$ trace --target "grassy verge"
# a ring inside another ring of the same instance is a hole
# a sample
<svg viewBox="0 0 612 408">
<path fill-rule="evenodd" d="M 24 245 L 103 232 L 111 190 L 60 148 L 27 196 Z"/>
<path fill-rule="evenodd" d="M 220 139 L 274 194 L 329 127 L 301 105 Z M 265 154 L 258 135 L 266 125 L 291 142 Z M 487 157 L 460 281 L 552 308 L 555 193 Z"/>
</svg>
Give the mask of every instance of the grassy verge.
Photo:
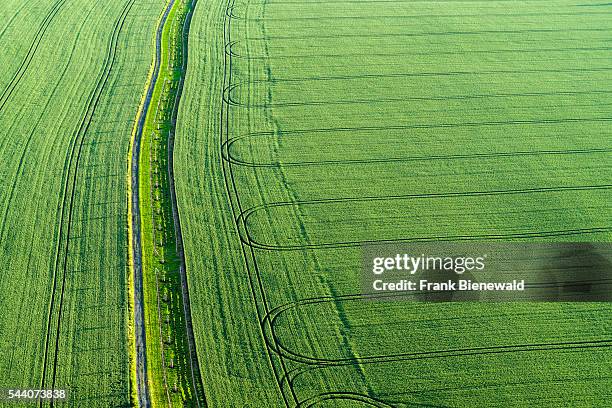
<svg viewBox="0 0 612 408">
<path fill-rule="evenodd" d="M 173 127 L 172 116 L 177 100 L 176 96 L 182 72 L 182 36 L 183 24 L 192 3 L 176 0 L 163 29 L 160 69 L 143 130 L 140 155 L 140 199 L 145 320 L 147 343 L 147 366 L 152 406 L 189 406 L 193 396 L 190 378 L 188 345 L 186 336 L 181 293 L 180 262 L 176 247 L 168 171 L 168 140 Z"/>
</svg>

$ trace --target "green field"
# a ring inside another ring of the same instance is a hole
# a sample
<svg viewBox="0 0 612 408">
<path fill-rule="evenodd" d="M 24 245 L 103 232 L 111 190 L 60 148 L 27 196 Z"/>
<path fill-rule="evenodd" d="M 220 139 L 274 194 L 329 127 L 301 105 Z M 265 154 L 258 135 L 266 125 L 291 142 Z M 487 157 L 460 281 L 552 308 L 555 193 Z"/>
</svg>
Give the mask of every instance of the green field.
<svg viewBox="0 0 612 408">
<path fill-rule="evenodd" d="M 0 170 L 0 253 L 4 262 L 0 284 L 0 388 L 67 388 L 71 407 L 117 407 L 130 405 L 127 291 L 127 154 L 133 122 L 151 61 L 154 27 L 164 4 L 157 0 L 116 0 L 89 2 L 71 0 L 31 2 L 8 0 L 0 8 L 0 39 L 3 45 L 0 54 Z M 3 398 L 0 406 L 17 406 Z"/>
<path fill-rule="evenodd" d="M 111 0 L 1 0 L 0 19 L 0 250 L 3 264 L 0 286 L 0 407 L 354 407 L 607 407 L 612 399 L 612 303 L 435 303 L 363 299 L 361 280 L 364 244 L 460 241 L 612 243 L 612 3 L 599 0 Z M 9 389 L 66 389 L 66 402 L 5 400 Z"/>
<path fill-rule="evenodd" d="M 508 406 L 606 406 L 611 398 L 611 307 L 606 304 L 417 304 L 397 302 L 365 302 L 360 299 L 361 243 L 388 241 L 493 240 L 609 242 L 612 237 L 611 187 L 612 17 L 610 4 L 594 1 L 280 1 L 199 1 L 191 31 L 187 80 L 179 118 L 175 170 L 198 349 L 206 395 L 213 406 L 417 406 L 471 407 Z"/>
</svg>

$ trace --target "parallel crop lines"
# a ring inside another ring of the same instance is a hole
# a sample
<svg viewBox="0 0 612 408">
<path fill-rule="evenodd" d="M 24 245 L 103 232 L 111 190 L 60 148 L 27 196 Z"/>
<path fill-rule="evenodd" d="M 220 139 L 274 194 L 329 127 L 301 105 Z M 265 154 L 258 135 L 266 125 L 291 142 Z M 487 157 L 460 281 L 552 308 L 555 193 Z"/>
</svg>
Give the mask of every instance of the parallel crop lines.
<svg viewBox="0 0 612 408">
<path fill-rule="evenodd" d="M 557 11 L 497 13 L 493 12 L 450 14 L 380 15 L 361 16 L 357 15 L 270 17 L 265 15 L 266 7 L 298 4 L 291 2 L 273 2 L 263 6 L 260 17 L 239 16 L 232 1 L 227 4 L 225 20 L 225 55 L 223 101 L 220 147 L 225 183 L 237 228 L 243 245 L 242 250 L 249 276 L 251 294 L 255 301 L 262 334 L 266 340 L 268 354 L 287 406 L 312 406 L 323 401 L 339 399 L 357 401 L 373 406 L 390 406 L 382 399 L 349 391 L 313 393 L 304 399 L 295 386 L 295 378 L 302 373 L 328 366 L 374 364 L 382 362 L 453 357 L 478 354 L 523 353 L 551 350 L 607 349 L 612 340 L 537 343 L 437 350 L 412 353 L 335 359 L 312 359 L 296 350 L 287 349 L 275 332 L 275 320 L 286 308 L 321 302 L 337 303 L 362 298 L 359 294 L 320 296 L 290 302 L 285 306 L 273 307 L 259 262 L 268 257 L 280 257 L 283 250 L 314 254 L 315 249 L 337 250 L 370 242 L 405 242 L 439 240 L 458 240 L 560 238 L 566 236 L 597 233 L 608 237 L 612 227 L 608 223 L 580 228 L 541 228 L 533 231 L 483 234 L 470 233 L 428 237 L 406 235 L 403 239 L 311 242 L 308 226 L 298 219 L 285 222 L 306 231 L 292 244 L 280 244 L 272 226 L 268 232 L 269 243 L 258 241 L 251 232 L 259 229 L 258 223 L 249 221 L 252 216 L 261 211 L 262 218 L 283 219 L 284 214 L 274 212 L 277 207 L 291 208 L 286 214 L 301 214 L 308 205 L 346 204 L 344 212 L 351 213 L 351 203 L 371 202 L 374 209 L 379 202 L 426 199 L 432 201 L 455 197 L 489 197 L 518 196 L 526 198 L 552 193 L 598 191 L 605 194 L 612 186 L 608 184 L 553 186 L 548 185 L 502 190 L 477 190 L 439 193 L 300 199 L 294 196 L 288 201 L 267 201 L 265 195 L 261 194 L 262 203 L 253 205 L 253 197 L 244 193 L 255 186 L 241 185 L 249 178 L 244 175 L 252 169 L 251 180 L 259 184 L 266 168 L 282 174 L 290 167 L 384 164 L 391 165 L 395 162 L 464 160 L 476 162 L 484 158 L 502 158 L 604 154 L 611 153 L 608 146 L 581 149 L 486 152 L 446 155 L 422 155 L 355 160 L 343 159 L 340 153 L 337 160 L 288 161 L 244 160 L 232 154 L 232 146 L 239 142 L 247 145 L 257 138 L 272 145 L 286 138 L 298 138 L 317 133 L 333 135 L 338 132 L 380 131 L 421 129 L 434 130 L 439 129 L 474 128 L 509 126 L 543 126 L 557 124 L 576 126 L 585 123 L 608 123 L 612 118 L 605 116 L 588 117 L 580 116 L 526 118 L 474 121 L 427 123 L 407 125 L 284 128 L 277 123 L 287 118 L 278 113 L 284 108 L 303 108 L 306 116 L 308 107 L 319 106 L 333 109 L 335 105 L 376 104 L 401 102 L 485 100 L 495 98 L 570 96 L 586 97 L 597 95 L 607 98 L 608 90 L 543 92 L 489 93 L 459 94 L 435 97 L 418 96 L 327 100 L 274 102 L 274 92 L 268 91 L 266 102 L 248 101 L 233 95 L 242 86 L 247 93 L 257 86 L 280 86 L 284 83 L 307 83 L 318 81 L 354 80 L 357 87 L 359 81 L 369 78 L 412 78 L 416 81 L 423 77 L 496 76 L 511 74 L 559 74 L 609 72 L 611 67 L 541 69 L 535 68 L 470 71 L 449 71 L 379 74 L 335 75 L 323 74 L 309 77 L 271 77 L 268 65 L 268 79 L 249 79 L 238 82 L 233 78 L 247 66 L 247 75 L 257 61 L 282 64 L 286 60 L 311 58 L 317 61 L 364 56 L 360 51 L 336 53 L 324 51 L 311 54 L 271 54 L 265 46 L 262 54 L 236 53 L 231 49 L 238 43 L 232 40 L 232 20 L 259 25 L 274 24 L 298 25 L 302 22 L 326 24 L 343 24 L 343 20 L 373 21 L 378 20 L 432 18 L 441 19 L 461 17 L 496 18 L 606 16 L 605 12 L 594 11 L 572 12 Z M 437 55 L 458 56 L 472 53 L 491 56 L 508 53 L 562 53 L 582 51 L 608 51 L 609 47 L 584 47 L 506 48 L 484 50 L 390 53 L 368 53 L 367 57 L 377 56 L 394 57 L 417 55 L 432 57 Z M 238 133 L 235 129 L 245 129 L 237 121 L 245 117 L 236 110 L 254 111 L 261 110 L 272 116 L 275 130 Z M 458 31 L 405 34 L 409 36 L 491 34 L 509 32 L 522 34 L 563 31 L 546 29 Z M 290 36 L 251 36 L 248 32 L 246 42 L 307 38 Z M 584 104 L 547 106 L 558 109 L 596 106 L 587 99 Z M 310 2 L 302 7 L 316 9 L 318 4 L 333 4 L 328 2 Z M 366 7 L 375 1 L 342 2 Z M 309 38 L 332 38 L 322 29 L 320 33 Z M 371 33 L 370 38 L 385 38 L 385 33 Z M 491 111 L 487 106 L 482 106 L 482 112 Z M 592 30 L 607 31 L 609 26 Z M 383 1 L 387 3 L 400 4 L 405 2 Z M 343 213 L 339 210 L 328 210 L 333 213 Z"/>
<path fill-rule="evenodd" d="M 126 199 L 125 178 L 126 153 L 129 143 L 129 129 L 138 105 L 138 95 L 149 66 L 151 30 L 162 4 L 156 0 L 118 0 L 91 3 L 61 0 L 48 0 L 36 3 L 12 0 L 9 5 L 16 17 L 0 27 L 0 35 L 7 45 L 6 70 L 0 90 L 0 149 L 3 154 L 0 234 L 2 255 L 6 260 L 0 302 L 6 318 L 1 321 L 0 381 L 2 388 L 65 389 L 70 406 L 127 406 L 130 398 L 127 297 Z M 60 405 L 43 399 L 31 403 L 38 406 Z M 3 8 L 0 15 L 10 16 Z"/>
<path fill-rule="evenodd" d="M 463 3 L 401 0 L 273 1 L 211 0 L 197 8 L 189 47 L 193 52 L 177 124 L 177 155 L 174 165 L 186 260 L 195 335 L 207 399 L 214 404 L 299 407 L 330 406 L 559 406 L 567 403 L 599 405 L 609 399 L 609 375 L 602 367 L 609 362 L 612 335 L 606 322 L 607 306 L 546 304 L 535 310 L 528 305 L 493 306 L 482 304 L 436 306 L 420 302 L 399 309 L 396 298 L 359 295 L 362 244 L 451 241 L 608 241 L 610 236 L 611 145 L 608 140 L 611 71 L 608 55 L 612 22 L 607 8 L 594 1 L 555 0 L 551 2 L 483 1 Z"/>
<path fill-rule="evenodd" d="M 272 311 L 267 300 L 265 287 L 257 261 L 257 256 L 253 245 L 243 240 L 242 250 L 249 276 L 249 280 L 251 288 L 251 294 L 256 303 L 256 311 L 259 321 L 261 332 L 266 341 L 268 355 L 273 366 L 274 374 L 286 406 L 311 406 L 312 401 L 300 401 L 298 394 L 291 381 L 287 381 L 290 377 L 291 372 L 284 359 L 287 356 L 279 352 L 282 348 L 274 334 L 273 327 L 268 317 Z M 222 165 L 226 187 L 237 227 L 239 231 L 247 229 L 246 222 L 242 216 L 244 212 L 239 195 L 235 177 L 233 171 L 231 162 L 224 160 Z M 344 392 L 340 392 L 333 395 L 318 394 L 317 401 L 337 398 L 362 402 L 374 406 L 389 406 L 382 401 L 366 396 Z M 220 148 L 227 142 L 231 131 L 231 122 L 228 102 L 224 101 L 221 118 Z M 232 86 L 232 55 L 226 52 L 224 70 L 224 90 Z M 225 49 L 231 42 L 231 22 L 233 2 L 229 0 L 226 12 L 225 27 Z M 270 330 L 273 334 L 270 338 L 267 334 Z M 285 385 L 289 386 L 285 394 Z M 273 356 L 272 351 L 278 356 Z"/>
<path fill-rule="evenodd" d="M 55 387 L 56 371 L 59 355 L 59 345 L 63 303 L 66 284 L 67 271 L 74 204 L 74 197 L 77 181 L 79 163 L 86 135 L 97 107 L 100 102 L 101 96 L 108 81 L 116 56 L 118 38 L 127 16 L 135 0 L 129 0 L 125 4 L 121 13 L 114 25 L 107 52 L 101 73 L 87 104 L 85 112 L 74 138 L 67 165 L 69 173 L 65 180 L 60 223 L 60 228 L 54 274 L 50 308 L 49 313 L 41 382 L 42 389 L 47 385 L 51 388 Z M 52 342 L 55 338 L 52 348 L 53 356 L 53 364 L 50 368 L 49 349 Z M 52 372 L 50 381 L 46 378 L 48 369 Z M 56 322 L 53 322 L 56 314 Z M 39 404 L 43 406 L 43 400 Z"/>
<path fill-rule="evenodd" d="M 66 1 L 67 0 L 57 0 L 51 9 L 44 19 L 36 33 L 35 37 L 28 49 L 26 55 L 20 64 L 18 69 L 14 74 L 6 87 L 0 95 L 0 113 L 3 110 L 7 102 L 13 93 L 19 82 L 27 70 L 34 56 L 47 29 Z"/>
<path fill-rule="evenodd" d="M 588 348 L 604 348 L 612 346 L 612 338 L 595 340 L 532 343 L 528 344 L 495 345 L 479 347 L 469 347 L 421 351 L 406 353 L 395 353 L 365 356 L 354 358 L 337 358 L 315 357 L 306 355 L 297 350 L 292 350 L 285 346 L 276 331 L 277 319 L 285 312 L 307 306 L 327 304 L 340 300 L 344 302 L 357 302 L 376 299 L 389 300 L 402 297 L 402 294 L 385 294 L 373 295 L 353 294 L 333 297 L 319 297 L 304 299 L 277 307 L 264 317 L 264 321 L 271 329 L 266 340 L 271 348 L 277 353 L 291 360 L 309 365 L 310 367 L 300 367 L 294 371 L 298 373 L 324 367 L 350 365 L 357 363 L 362 364 L 373 364 L 384 362 L 452 357 L 480 354 L 492 354 L 514 352 L 523 352 L 543 350 L 558 350 Z M 601 309 L 593 309 L 593 312 L 606 313 L 609 309 L 605 307 Z M 283 379 L 290 382 L 294 376 L 290 375 Z M 516 317 L 526 317 L 517 313 Z"/>
<path fill-rule="evenodd" d="M 7 103 L 10 99 L 22 78 L 26 72 L 39 46 L 44 34 L 54 18 L 60 10 L 66 0 L 58 0 L 53 6 L 46 16 L 36 32 L 36 36 L 30 45 L 23 60 L 7 85 L 0 95 L 0 114 L 2 113 Z M 0 236 L 4 236 L 5 229 L 8 224 L 6 220 L 9 209 L 9 204 L 12 199 L 14 192 L 17 178 L 14 179 L 8 195 L 9 199 L 2 218 L 2 226 L 0 230 Z M 26 142 L 21 156 L 15 174 L 21 174 L 25 156 L 32 139 L 34 133 L 31 133 Z"/>
</svg>

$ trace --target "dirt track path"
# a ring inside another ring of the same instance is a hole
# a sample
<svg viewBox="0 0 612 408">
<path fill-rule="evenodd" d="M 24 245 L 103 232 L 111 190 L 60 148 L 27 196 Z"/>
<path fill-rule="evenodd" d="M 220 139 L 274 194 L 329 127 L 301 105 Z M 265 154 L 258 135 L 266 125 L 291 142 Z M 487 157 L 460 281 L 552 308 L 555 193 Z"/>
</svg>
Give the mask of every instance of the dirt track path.
<svg viewBox="0 0 612 408">
<path fill-rule="evenodd" d="M 162 34 L 168 15 L 174 4 L 175 0 L 171 0 L 167 5 L 157 28 L 155 44 L 156 50 L 153 72 L 146 93 L 142 108 L 137 119 L 137 126 L 134 139 L 131 162 L 131 184 L 132 198 L 131 202 L 132 218 L 132 234 L 134 287 L 134 314 L 136 357 L 136 382 L 139 405 L 142 408 L 147 408 L 151 406 L 147 372 L 146 353 L 146 341 L 144 320 L 144 307 L 142 271 L 141 220 L 139 201 L 139 164 L 141 140 L 145 121 L 150 107 L 150 103 L 160 71 L 160 65 L 162 49 Z"/>
</svg>

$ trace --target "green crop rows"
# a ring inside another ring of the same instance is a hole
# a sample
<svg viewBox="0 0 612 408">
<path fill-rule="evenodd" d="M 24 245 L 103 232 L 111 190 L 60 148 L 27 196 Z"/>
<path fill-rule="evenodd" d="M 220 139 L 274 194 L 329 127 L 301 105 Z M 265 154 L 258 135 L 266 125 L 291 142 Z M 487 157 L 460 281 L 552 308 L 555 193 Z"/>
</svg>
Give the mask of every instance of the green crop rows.
<svg viewBox="0 0 612 408">
<path fill-rule="evenodd" d="M 611 5 L 596 1 L 481 1 L 461 2 L 362 0 L 318 1 L 201 1 L 193 20 L 186 91 L 181 104 L 175 166 L 179 208 L 184 237 L 196 337 L 206 393 L 213 406 L 233 406 L 247 401 L 253 406 L 431 406 L 460 407 L 519 406 L 604 406 L 612 399 L 610 307 L 605 304 L 415 304 L 396 302 L 365 302 L 360 298 L 361 242 L 467 240 L 611 241 L 611 145 L 612 68 L 610 55 Z"/>
<path fill-rule="evenodd" d="M 47 0 L 34 2 L 7 0 L 0 6 L 0 66 L 0 154 L 2 161 L 0 180 L 0 253 L 3 259 L 2 278 L 0 282 L 0 388 L 49 388 L 66 389 L 72 407 L 127 406 L 130 400 L 127 268 L 127 234 L 126 161 L 132 125 L 151 60 L 152 29 L 164 4 L 157 0 L 113 0 L 94 2 L 67 0 Z"/>
<path fill-rule="evenodd" d="M 605 407 L 612 401 L 612 306 L 608 303 L 416 303 L 396 301 L 365 301 L 361 293 L 362 243 L 463 241 L 612 242 L 612 4 L 596 0 L 486 0 L 464 1 L 400 0 L 1 0 L 0 19 L 0 254 L 4 262 L 0 284 L 0 393 L 13 389 L 65 389 L 67 402 L 32 401 L 14 406 L 129 407 L 236 407 L 414 407 Z M 0 407 L 10 404 L 0 394 Z"/>
</svg>

